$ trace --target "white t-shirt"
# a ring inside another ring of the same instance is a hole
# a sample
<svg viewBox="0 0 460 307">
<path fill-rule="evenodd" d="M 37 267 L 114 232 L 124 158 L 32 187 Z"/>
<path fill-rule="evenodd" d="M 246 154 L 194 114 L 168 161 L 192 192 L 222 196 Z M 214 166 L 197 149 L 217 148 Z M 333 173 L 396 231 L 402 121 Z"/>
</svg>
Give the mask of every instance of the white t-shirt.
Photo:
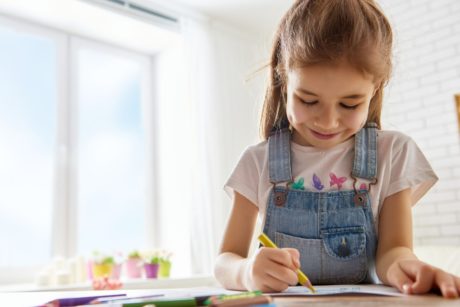
<svg viewBox="0 0 460 307">
<path fill-rule="evenodd" d="M 431 188 L 438 179 L 429 163 L 414 141 L 409 137 L 399 132 L 377 130 L 377 160 L 378 165 L 377 172 L 378 182 L 372 186 L 370 191 L 373 216 L 377 227 L 378 215 L 385 198 L 407 188 L 411 188 L 412 194 L 411 199 L 413 205 Z M 294 184 L 291 188 L 317 192 L 322 192 L 342 190 L 353 190 L 353 180 L 350 175 L 354 156 L 354 137 L 330 149 L 324 150 L 309 146 L 304 146 L 291 142 L 291 159 Z M 233 197 L 233 191 L 236 191 L 247 198 L 258 207 L 260 220 L 264 223 L 266 207 L 269 194 L 273 187 L 269 179 L 268 156 L 268 141 L 264 141 L 246 149 L 224 187 L 228 194 Z M 356 188 L 360 188 L 362 184 L 368 185 L 369 181 L 358 178 Z"/>
</svg>

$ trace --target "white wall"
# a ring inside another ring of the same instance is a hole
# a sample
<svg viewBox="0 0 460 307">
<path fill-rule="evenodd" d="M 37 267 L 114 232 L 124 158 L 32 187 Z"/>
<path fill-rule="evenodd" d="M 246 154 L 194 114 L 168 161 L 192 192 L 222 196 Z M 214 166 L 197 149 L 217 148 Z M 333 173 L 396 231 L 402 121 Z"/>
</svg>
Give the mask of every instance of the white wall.
<svg viewBox="0 0 460 307">
<path fill-rule="evenodd" d="M 384 105 L 383 128 L 403 131 L 412 137 L 419 145 L 428 158 L 440 179 L 433 189 L 414 207 L 414 227 L 415 245 L 442 244 L 460 245 L 460 153 L 459 128 L 456 117 L 454 94 L 460 94 L 460 0 L 418 0 L 414 1 L 380 0 L 380 3 L 393 25 L 396 39 L 394 76 L 387 91 L 387 95 Z"/>
<path fill-rule="evenodd" d="M 259 136 L 259 118 L 265 85 L 267 70 L 256 71 L 263 67 L 267 61 L 271 37 L 271 33 L 263 33 L 256 36 L 242 31 L 219 22 L 213 22 L 212 27 L 212 35 L 214 55 L 212 60 L 213 74 L 212 94 L 215 101 L 214 115 L 218 116 L 214 119 L 216 132 L 214 130 L 215 152 L 218 157 L 214 172 L 216 176 L 213 181 L 214 185 L 213 189 L 219 191 L 220 198 L 215 205 L 215 209 L 213 226 L 216 230 L 215 237 L 219 246 L 231 207 L 230 199 L 223 190 L 223 186 L 246 147 L 260 141 Z"/>
</svg>

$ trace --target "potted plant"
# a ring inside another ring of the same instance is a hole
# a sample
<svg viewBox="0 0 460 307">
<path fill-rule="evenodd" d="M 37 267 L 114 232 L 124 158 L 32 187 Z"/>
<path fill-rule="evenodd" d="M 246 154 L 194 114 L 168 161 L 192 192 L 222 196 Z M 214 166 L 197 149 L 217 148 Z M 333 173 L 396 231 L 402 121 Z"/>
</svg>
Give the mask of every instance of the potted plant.
<svg viewBox="0 0 460 307">
<path fill-rule="evenodd" d="M 171 260 L 170 260 L 172 253 L 165 251 L 163 251 L 159 259 L 159 263 L 160 265 L 158 275 L 161 278 L 167 278 L 170 276 L 171 264 Z"/>
<path fill-rule="evenodd" d="M 142 268 L 143 262 L 142 258 L 140 254 L 137 250 L 135 250 L 130 253 L 129 253 L 128 257 L 125 262 L 126 271 L 127 277 L 132 278 L 140 278 L 142 274 Z"/>
<path fill-rule="evenodd" d="M 93 253 L 92 270 L 92 277 L 95 279 L 100 278 L 109 277 L 113 274 L 112 273 L 115 263 L 114 259 L 112 256 L 104 255 L 98 252 Z"/>
<path fill-rule="evenodd" d="M 121 272 L 122 264 L 124 260 L 123 254 L 120 252 L 116 252 L 114 255 L 114 261 L 112 273 L 110 277 L 111 278 L 116 280 L 120 279 L 121 275 Z"/>
<path fill-rule="evenodd" d="M 148 278 L 157 278 L 160 265 L 160 257 L 157 255 L 153 255 L 144 263 L 144 267 L 147 279 Z"/>
</svg>

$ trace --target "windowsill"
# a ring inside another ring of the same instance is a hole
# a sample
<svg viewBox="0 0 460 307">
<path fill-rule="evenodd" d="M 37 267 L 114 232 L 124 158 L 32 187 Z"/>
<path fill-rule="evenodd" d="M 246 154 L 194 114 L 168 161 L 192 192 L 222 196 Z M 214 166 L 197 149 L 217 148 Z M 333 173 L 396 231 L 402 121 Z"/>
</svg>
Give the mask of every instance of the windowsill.
<svg viewBox="0 0 460 307">
<path fill-rule="evenodd" d="M 123 285 L 121 289 L 150 289 L 154 288 L 156 289 L 160 288 L 164 289 L 171 288 L 205 287 L 215 287 L 219 285 L 213 276 L 195 276 L 197 277 L 183 278 L 153 279 L 131 279 L 127 280 L 123 279 L 121 281 Z M 0 285 L 0 292 L 14 292 L 49 291 L 76 291 L 93 290 L 90 282 L 80 284 L 64 285 L 48 286 L 44 287 L 31 284 Z"/>
</svg>

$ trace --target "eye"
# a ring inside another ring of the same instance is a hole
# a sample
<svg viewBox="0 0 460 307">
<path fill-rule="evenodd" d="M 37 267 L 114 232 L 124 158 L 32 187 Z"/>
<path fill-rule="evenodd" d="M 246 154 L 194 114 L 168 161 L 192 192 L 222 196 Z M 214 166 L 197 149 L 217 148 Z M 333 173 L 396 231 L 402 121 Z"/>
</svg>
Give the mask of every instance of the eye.
<svg viewBox="0 0 460 307">
<path fill-rule="evenodd" d="M 300 101 L 301 103 L 306 105 L 309 106 L 315 105 L 315 104 L 319 102 L 316 100 L 309 101 L 300 99 Z"/>
<path fill-rule="evenodd" d="M 344 108 L 345 109 L 349 110 L 353 110 L 356 109 L 359 105 L 360 104 L 352 105 L 348 105 L 344 103 L 340 103 L 340 106 Z"/>
</svg>

